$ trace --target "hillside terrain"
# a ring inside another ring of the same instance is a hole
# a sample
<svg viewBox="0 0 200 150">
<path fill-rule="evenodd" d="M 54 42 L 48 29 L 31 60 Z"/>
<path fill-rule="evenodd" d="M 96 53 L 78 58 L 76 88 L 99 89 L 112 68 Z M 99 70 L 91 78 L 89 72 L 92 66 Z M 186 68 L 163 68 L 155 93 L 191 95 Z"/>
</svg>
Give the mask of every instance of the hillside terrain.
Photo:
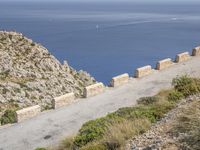
<svg viewBox="0 0 200 150">
<path fill-rule="evenodd" d="M 70 92 L 74 92 L 77 97 L 81 97 L 83 93 L 83 88 L 96 82 L 94 78 L 87 73 L 83 71 L 76 71 L 64 61 L 64 64 L 61 64 L 54 56 L 50 54 L 46 48 L 41 45 L 36 43 L 22 35 L 21 33 L 0 31 L 0 96 L 0 110 L 1 114 L 7 109 L 16 109 L 25 107 L 37 104 L 41 105 L 43 109 L 47 109 L 51 106 L 51 102 L 53 98 Z"/>
<path fill-rule="evenodd" d="M 133 139 L 129 141 L 129 144 L 127 144 L 127 150 L 151 150 L 155 149 L 170 150 L 177 150 L 181 149 L 188 150 L 199 150 L 200 148 L 200 131 L 199 127 L 200 123 L 200 95 L 195 95 L 182 100 L 181 103 L 178 104 L 176 108 L 175 108 L 165 115 L 165 117 L 163 118 L 151 127 L 148 131 L 143 134 L 133 138 Z"/>
<path fill-rule="evenodd" d="M 88 121 L 89 122 L 84 123 L 78 132 L 78 134 L 73 137 L 67 137 L 58 147 L 48 148 L 50 150 L 63 150 L 67 149 L 72 150 L 144 150 L 177 150 L 181 149 L 188 150 L 200 150 L 200 132 L 199 128 L 200 122 L 200 84 L 200 78 L 191 78 L 187 76 L 180 76 L 182 77 L 177 77 L 172 80 L 172 84 L 173 88 L 159 91 L 156 95 L 148 97 L 142 97 L 137 100 L 138 104 L 134 106 L 121 108 L 114 112 L 110 113 L 103 117 Z M 126 141 L 132 138 L 129 142 Z"/>
</svg>

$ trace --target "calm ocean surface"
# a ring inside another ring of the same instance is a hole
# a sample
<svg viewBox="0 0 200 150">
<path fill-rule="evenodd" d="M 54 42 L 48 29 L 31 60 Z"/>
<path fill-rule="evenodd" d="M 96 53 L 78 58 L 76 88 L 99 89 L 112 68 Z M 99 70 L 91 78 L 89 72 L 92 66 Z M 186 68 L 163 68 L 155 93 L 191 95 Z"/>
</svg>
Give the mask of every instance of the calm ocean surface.
<svg viewBox="0 0 200 150">
<path fill-rule="evenodd" d="M 125 3 L 75 3 L 59 2 L 55 3 L 19 2 L 0 2 L 0 29 L 11 30 L 15 30 L 22 33 L 37 42 L 41 43 L 62 62 L 65 60 L 73 67 L 78 70 L 82 69 L 85 70 L 95 77 L 98 81 L 102 81 L 107 84 L 111 77 L 127 72 L 132 75 L 136 68 L 145 65 L 150 64 L 154 66 L 158 60 L 168 57 L 174 58 L 177 53 L 187 51 L 200 44 L 200 3 L 192 4 L 147 4 Z"/>
</svg>

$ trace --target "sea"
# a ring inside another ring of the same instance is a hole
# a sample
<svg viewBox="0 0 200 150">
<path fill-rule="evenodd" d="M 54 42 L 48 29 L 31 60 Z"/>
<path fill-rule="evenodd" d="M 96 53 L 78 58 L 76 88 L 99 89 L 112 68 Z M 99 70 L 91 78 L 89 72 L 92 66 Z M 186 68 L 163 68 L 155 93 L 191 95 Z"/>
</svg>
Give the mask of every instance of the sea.
<svg viewBox="0 0 200 150">
<path fill-rule="evenodd" d="M 168 57 L 174 59 L 176 54 L 187 51 L 191 52 L 192 48 L 200 45 L 200 2 L 156 2 L 152 3 L 132 2 L 84 2 L 44 2 L 28 2 L 10 1 L 4 2 L 0 1 L 0 30 L 14 31 L 21 32 L 26 36 L 43 45 L 62 63 L 66 59 L 68 64 L 77 70 L 84 70 L 88 72 L 99 81 L 108 84 L 112 77 L 125 73 L 129 73 L 132 77 L 135 69 L 142 66 L 149 65 L 155 66 L 157 61 Z"/>
</svg>

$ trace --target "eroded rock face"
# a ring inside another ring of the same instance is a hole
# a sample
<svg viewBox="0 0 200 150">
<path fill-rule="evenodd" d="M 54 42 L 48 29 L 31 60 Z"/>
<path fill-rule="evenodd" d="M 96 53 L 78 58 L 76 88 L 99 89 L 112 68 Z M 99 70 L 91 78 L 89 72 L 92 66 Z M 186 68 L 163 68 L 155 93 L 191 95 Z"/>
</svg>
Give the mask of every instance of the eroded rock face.
<svg viewBox="0 0 200 150">
<path fill-rule="evenodd" d="M 0 96 L 0 106 L 2 110 L 5 103 L 6 106 L 10 102 L 17 104 L 20 108 L 38 104 L 44 107 L 50 107 L 51 102 L 54 97 L 60 96 L 70 92 L 74 92 L 77 97 L 82 96 L 84 87 L 92 84 L 96 82 L 94 78 L 87 73 L 82 70 L 78 72 L 68 65 L 67 60 L 62 64 L 41 45 L 36 43 L 29 39 L 25 37 L 20 33 L 0 31 Z"/>
</svg>

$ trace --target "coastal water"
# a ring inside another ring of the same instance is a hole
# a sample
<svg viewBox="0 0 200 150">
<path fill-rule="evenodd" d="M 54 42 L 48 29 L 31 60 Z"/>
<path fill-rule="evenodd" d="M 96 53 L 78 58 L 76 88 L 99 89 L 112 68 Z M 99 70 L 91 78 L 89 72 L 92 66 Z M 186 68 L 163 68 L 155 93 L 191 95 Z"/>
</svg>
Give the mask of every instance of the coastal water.
<svg viewBox="0 0 200 150">
<path fill-rule="evenodd" d="M 78 70 L 82 69 L 87 71 L 98 80 L 107 84 L 111 77 L 127 72 L 133 74 L 135 68 L 149 64 L 154 65 L 159 60 L 168 57 L 174 58 L 175 54 L 186 51 L 191 51 L 192 48 L 200 44 L 200 3 L 180 4 L 172 3 L 159 4 L 125 3 L 95 3 L 43 2 L 0 2 L 0 29 L 13 30 L 20 32 L 47 47 L 52 54 L 56 56 L 60 61 L 67 60 L 69 64 Z"/>
</svg>

